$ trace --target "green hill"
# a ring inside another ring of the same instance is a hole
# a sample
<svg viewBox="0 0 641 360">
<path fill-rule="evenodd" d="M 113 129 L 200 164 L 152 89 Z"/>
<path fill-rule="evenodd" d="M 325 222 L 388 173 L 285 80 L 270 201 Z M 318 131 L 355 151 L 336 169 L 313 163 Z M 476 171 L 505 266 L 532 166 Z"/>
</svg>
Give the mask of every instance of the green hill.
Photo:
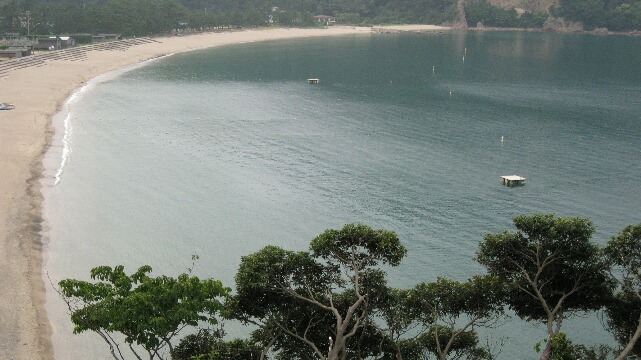
<svg viewBox="0 0 641 360">
<path fill-rule="evenodd" d="M 338 24 L 366 25 L 410 23 L 462 25 L 463 18 L 468 26 L 568 29 L 630 31 L 641 29 L 641 0 L 290 0 L 0 0 L 0 33 L 43 35 L 117 33 L 127 36 L 137 36 L 168 33 L 173 31 L 210 29 L 217 27 L 256 26 L 319 26 L 314 20 L 313 15 L 330 15 L 335 17 Z"/>
</svg>

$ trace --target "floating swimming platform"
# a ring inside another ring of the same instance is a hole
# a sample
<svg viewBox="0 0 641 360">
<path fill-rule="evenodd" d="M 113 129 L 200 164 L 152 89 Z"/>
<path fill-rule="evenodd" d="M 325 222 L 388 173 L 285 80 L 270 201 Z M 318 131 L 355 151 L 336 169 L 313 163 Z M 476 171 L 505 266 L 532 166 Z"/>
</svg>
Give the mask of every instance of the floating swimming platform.
<svg viewBox="0 0 641 360">
<path fill-rule="evenodd" d="M 526 178 L 520 176 L 514 175 L 509 175 L 507 176 L 501 176 L 502 181 L 503 185 L 510 186 L 520 186 L 525 184 L 525 182 Z"/>
</svg>

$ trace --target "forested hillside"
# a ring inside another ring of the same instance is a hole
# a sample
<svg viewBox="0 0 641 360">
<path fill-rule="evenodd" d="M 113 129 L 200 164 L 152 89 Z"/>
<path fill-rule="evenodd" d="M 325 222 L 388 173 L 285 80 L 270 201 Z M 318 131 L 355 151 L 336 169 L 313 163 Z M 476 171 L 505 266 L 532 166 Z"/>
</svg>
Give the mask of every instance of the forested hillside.
<svg viewBox="0 0 641 360">
<path fill-rule="evenodd" d="M 453 24 L 456 19 L 462 19 L 461 13 L 457 14 L 458 0 L 0 0 L 0 33 L 11 33 L 25 35 L 120 33 L 126 36 L 158 34 L 165 33 L 178 29 L 199 29 L 224 26 L 315 26 L 313 15 L 334 15 L 338 24 L 365 25 L 409 23 L 438 24 Z M 575 23 L 574 28 L 589 30 L 604 28 L 614 31 L 628 31 L 641 29 L 641 0 L 461 0 L 468 26 L 541 28 L 554 24 Z"/>
</svg>

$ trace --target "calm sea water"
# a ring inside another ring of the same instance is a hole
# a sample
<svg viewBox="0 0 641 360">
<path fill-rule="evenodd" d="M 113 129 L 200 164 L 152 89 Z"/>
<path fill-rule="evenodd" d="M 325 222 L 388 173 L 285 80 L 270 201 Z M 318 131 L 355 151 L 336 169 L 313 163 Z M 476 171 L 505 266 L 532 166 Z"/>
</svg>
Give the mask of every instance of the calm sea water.
<svg viewBox="0 0 641 360">
<path fill-rule="evenodd" d="M 67 160 L 62 172 L 58 153 L 45 180 L 48 247 L 47 269 L 54 282 L 68 277 L 86 278 L 93 266 L 124 264 L 129 271 L 150 263 L 157 274 L 177 275 L 191 265 L 191 254 L 198 254 L 197 275 L 222 279 L 230 288 L 241 257 L 272 243 L 290 249 L 306 249 L 310 240 L 326 229 L 354 222 L 396 231 L 410 252 L 400 267 L 388 270 L 391 284 L 407 287 L 442 276 L 463 280 L 484 270 L 473 259 L 479 241 L 487 233 L 511 229 L 514 215 L 540 212 L 591 218 L 598 229 L 593 240 L 602 243 L 625 226 L 641 221 L 641 62 L 641 38 L 546 34 L 469 32 L 432 35 L 376 35 L 246 44 L 172 56 L 103 80 L 71 101 L 64 147 Z M 48 295 L 57 359 L 82 358 L 86 351 L 107 358 L 107 348 L 90 337 L 71 335 L 67 318 L 54 293 Z M 544 327 L 512 319 L 492 331 L 494 341 L 504 339 L 502 358 L 537 359 L 531 346 L 545 336 Z M 573 340 L 590 344 L 613 341 L 593 316 L 568 321 L 565 329 Z M 499 176 L 513 174 L 527 177 L 527 186 L 515 188 L 501 186 Z M 307 85 L 306 78 L 320 77 L 320 85 Z"/>
</svg>

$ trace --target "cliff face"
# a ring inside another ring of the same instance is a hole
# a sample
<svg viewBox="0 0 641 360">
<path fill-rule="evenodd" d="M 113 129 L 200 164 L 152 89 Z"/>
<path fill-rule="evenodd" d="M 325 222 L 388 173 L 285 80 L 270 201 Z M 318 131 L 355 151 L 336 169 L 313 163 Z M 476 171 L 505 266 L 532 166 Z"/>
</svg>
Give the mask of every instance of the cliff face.
<svg viewBox="0 0 641 360">
<path fill-rule="evenodd" d="M 550 7 L 559 4 L 559 0 L 488 0 L 488 4 L 489 3 L 495 6 L 507 9 L 516 9 L 517 11 L 542 12 L 549 12 Z"/>
</svg>

